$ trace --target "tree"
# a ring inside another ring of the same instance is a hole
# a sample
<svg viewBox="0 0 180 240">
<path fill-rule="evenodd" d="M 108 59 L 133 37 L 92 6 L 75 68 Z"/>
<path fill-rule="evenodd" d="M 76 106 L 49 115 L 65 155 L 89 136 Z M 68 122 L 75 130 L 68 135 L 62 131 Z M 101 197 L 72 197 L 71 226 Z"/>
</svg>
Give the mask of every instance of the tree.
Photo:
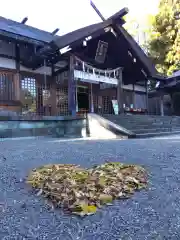
<svg viewBox="0 0 180 240">
<path fill-rule="evenodd" d="M 176 13 L 180 11 L 180 0 L 160 0 L 159 9 L 159 13 L 155 16 L 154 16 L 152 20 L 151 33 L 149 37 L 148 48 L 148 52 L 152 58 L 155 64 L 158 71 L 164 74 L 170 75 L 176 70 L 180 68 L 180 21 L 175 18 Z"/>
<path fill-rule="evenodd" d="M 136 19 L 129 17 L 129 15 L 126 15 L 124 18 L 124 19 L 126 22 L 124 26 L 125 28 L 132 37 L 136 38 L 138 34 L 139 26 L 138 21 L 137 23 Z"/>
</svg>

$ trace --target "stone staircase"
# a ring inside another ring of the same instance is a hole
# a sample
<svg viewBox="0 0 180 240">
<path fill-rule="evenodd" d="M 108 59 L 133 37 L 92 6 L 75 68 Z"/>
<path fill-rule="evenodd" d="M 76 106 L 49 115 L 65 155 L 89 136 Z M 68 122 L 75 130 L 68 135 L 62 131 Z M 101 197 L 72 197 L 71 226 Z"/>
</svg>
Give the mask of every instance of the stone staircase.
<svg viewBox="0 0 180 240">
<path fill-rule="evenodd" d="M 116 124 L 125 128 L 134 133 L 135 133 L 137 138 L 145 138 L 161 136 L 172 135 L 180 134 L 180 117 L 174 116 L 163 116 L 165 117 L 159 116 L 139 115 L 119 115 L 121 116 L 115 115 L 103 115 L 104 118 Z"/>
</svg>

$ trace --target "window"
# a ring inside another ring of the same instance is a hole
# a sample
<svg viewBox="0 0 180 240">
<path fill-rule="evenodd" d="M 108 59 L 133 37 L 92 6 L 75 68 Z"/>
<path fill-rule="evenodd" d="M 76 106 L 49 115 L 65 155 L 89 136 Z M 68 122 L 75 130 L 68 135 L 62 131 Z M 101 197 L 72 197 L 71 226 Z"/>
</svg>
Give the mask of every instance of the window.
<svg viewBox="0 0 180 240">
<path fill-rule="evenodd" d="M 36 80 L 34 78 L 30 78 L 26 77 L 21 80 L 21 90 L 20 99 L 23 106 L 23 110 L 26 111 L 30 110 L 28 111 L 35 112 L 36 110 Z"/>
</svg>

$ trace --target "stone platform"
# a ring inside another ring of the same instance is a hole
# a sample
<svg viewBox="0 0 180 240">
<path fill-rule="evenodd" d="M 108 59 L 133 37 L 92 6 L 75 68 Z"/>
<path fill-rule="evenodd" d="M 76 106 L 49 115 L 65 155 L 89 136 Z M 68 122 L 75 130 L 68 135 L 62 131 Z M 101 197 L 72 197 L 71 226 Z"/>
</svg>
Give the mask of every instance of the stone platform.
<svg viewBox="0 0 180 240">
<path fill-rule="evenodd" d="M 14 117 L 10 117 L 4 116 L 6 117 L 0 117 L 0 138 L 9 138 L 20 137 L 41 136 L 47 136 L 63 138 L 66 137 L 82 137 L 86 136 L 86 119 L 82 117 L 75 117 L 77 118 L 71 117 L 43 117 L 39 120 L 28 120 L 21 118 L 19 119 Z"/>
</svg>

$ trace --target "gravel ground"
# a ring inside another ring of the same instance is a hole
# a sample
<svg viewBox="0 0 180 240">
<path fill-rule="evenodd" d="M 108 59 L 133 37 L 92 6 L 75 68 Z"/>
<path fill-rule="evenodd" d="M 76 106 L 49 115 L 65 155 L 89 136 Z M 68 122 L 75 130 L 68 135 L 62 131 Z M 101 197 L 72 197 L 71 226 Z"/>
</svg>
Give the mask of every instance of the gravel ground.
<svg viewBox="0 0 180 240">
<path fill-rule="evenodd" d="M 173 136 L 175 137 L 140 140 L 74 140 L 65 141 L 53 139 L 32 139 L 0 140 L 0 187 L 1 191 L 0 198 L 0 240 L 8 239 L 17 240 L 25 239 L 52 240 L 112 240 L 165 239 L 180 239 L 180 149 L 179 145 L 180 141 L 180 136 Z M 146 167 L 150 174 L 150 179 L 149 190 L 136 193 L 131 199 L 118 201 L 112 206 L 105 207 L 98 211 L 96 215 L 91 216 L 81 219 L 75 216 L 66 215 L 60 210 L 54 210 L 49 207 L 42 198 L 33 195 L 29 187 L 25 184 L 23 180 L 32 168 L 48 163 L 71 163 L 80 164 L 85 167 L 90 167 L 95 164 L 103 163 L 105 160 L 118 161 L 140 164 Z"/>
</svg>

